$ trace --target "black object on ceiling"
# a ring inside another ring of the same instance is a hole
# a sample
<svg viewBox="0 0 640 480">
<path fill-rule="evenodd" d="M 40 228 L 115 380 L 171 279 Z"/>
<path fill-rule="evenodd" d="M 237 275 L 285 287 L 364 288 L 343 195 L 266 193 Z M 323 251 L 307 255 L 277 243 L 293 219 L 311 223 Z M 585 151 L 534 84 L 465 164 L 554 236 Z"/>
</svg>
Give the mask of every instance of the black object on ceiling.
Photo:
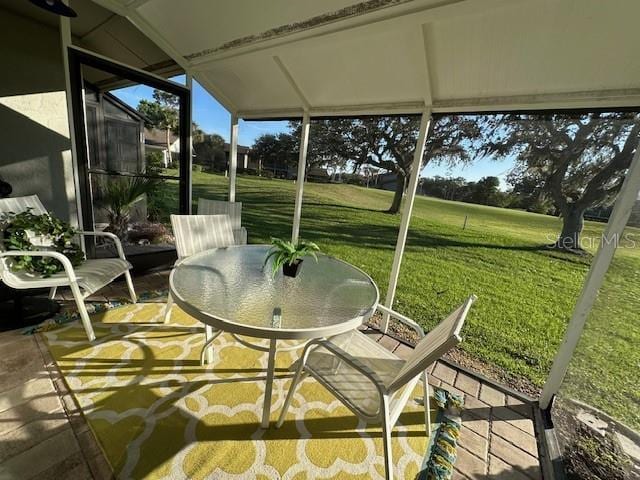
<svg viewBox="0 0 640 480">
<path fill-rule="evenodd" d="M 0 176 L 0 198 L 4 198 L 9 196 L 11 194 L 12 190 L 12 186 L 7 182 L 5 182 Z"/>
<path fill-rule="evenodd" d="M 52 13 L 63 16 L 70 17 L 77 17 L 77 13 L 63 2 L 62 0 L 30 0 L 31 3 Z"/>
</svg>

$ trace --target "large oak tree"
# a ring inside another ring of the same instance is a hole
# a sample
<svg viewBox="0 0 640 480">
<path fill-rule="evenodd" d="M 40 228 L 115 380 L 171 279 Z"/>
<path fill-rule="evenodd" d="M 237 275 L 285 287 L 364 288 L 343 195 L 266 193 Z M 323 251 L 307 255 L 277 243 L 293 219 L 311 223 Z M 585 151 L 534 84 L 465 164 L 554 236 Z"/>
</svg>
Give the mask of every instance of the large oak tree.
<svg viewBox="0 0 640 480">
<path fill-rule="evenodd" d="M 632 159 L 640 137 L 640 114 L 632 112 L 621 112 L 609 113 L 598 112 L 579 114 L 554 113 L 542 115 L 510 114 L 483 117 L 482 127 L 487 138 L 480 149 L 486 154 L 499 158 L 514 157 L 518 163 L 511 174 L 512 179 L 526 181 L 552 200 L 563 221 L 562 231 L 554 244 L 556 248 L 572 251 L 580 250 L 580 236 L 584 223 L 584 214 L 587 209 L 611 203 L 619 191 Z"/>
<path fill-rule="evenodd" d="M 395 193 L 388 212 L 395 213 L 399 211 L 413 166 L 413 157 L 416 146 L 420 121 L 420 116 L 381 116 L 350 119 L 336 119 L 314 120 L 311 125 L 309 140 L 308 165 L 321 165 L 330 162 L 334 165 L 351 166 L 354 171 L 363 166 L 369 166 L 394 174 L 396 178 Z M 458 115 L 434 118 L 421 164 L 421 169 L 430 161 L 445 161 L 456 162 L 469 160 L 468 147 L 471 143 L 480 137 L 480 130 L 474 117 Z M 299 138 L 299 123 L 293 124 L 295 138 Z"/>
</svg>

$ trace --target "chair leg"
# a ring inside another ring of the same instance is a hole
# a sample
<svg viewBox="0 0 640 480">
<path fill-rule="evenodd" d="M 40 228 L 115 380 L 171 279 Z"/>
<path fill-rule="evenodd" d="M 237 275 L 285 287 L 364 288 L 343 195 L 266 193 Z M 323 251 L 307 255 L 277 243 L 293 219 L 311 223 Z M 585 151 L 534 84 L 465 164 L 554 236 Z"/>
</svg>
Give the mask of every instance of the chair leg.
<svg viewBox="0 0 640 480">
<path fill-rule="evenodd" d="M 133 304 L 137 304 L 137 297 L 134 288 L 132 278 L 130 272 L 131 271 L 127 271 L 124 273 L 128 288 L 131 300 Z"/>
<path fill-rule="evenodd" d="M 52 300 L 55 298 L 57 291 L 57 287 L 51 287 L 50 289 L 48 298 Z"/>
<path fill-rule="evenodd" d="M 423 401 L 425 412 L 425 417 L 426 433 L 430 438 L 431 432 L 431 425 L 430 402 L 430 387 L 428 381 L 428 375 L 425 370 L 423 373 L 423 380 L 424 396 Z"/>
<path fill-rule="evenodd" d="M 276 424 L 276 428 L 280 428 L 284 422 L 285 417 L 290 405 L 296 389 L 298 385 L 302 380 L 305 376 L 304 369 L 304 363 L 303 358 L 300 359 L 300 363 L 294 376 L 288 393 L 279 418 Z"/>
<path fill-rule="evenodd" d="M 393 466 L 392 451 L 391 436 L 393 425 L 391 424 L 389 406 L 389 397 L 385 395 L 382 398 L 382 403 L 381 407 L 383 419 L 383 439 L 385 463 L 385 480 L 393 480 Z"/>
<path fill-rule="evenodd" d="M 85 305 L 83 296 L 78 285 L 75 282 L 70 284 L 70 287 L 80 315 L 82 323 L 86 332 L 89 341 L 95 340 L 95 334 Z"/>
<path fill-rule="evenodd" d="M 165 309 L 164 318 L 164 322 L 165 324 L 169 323 L 170 318 L 171 314 L 171 310 L 173 305 L 173 299 L 171 293 L 168 294 L 167 303 Z"/>
</svg>

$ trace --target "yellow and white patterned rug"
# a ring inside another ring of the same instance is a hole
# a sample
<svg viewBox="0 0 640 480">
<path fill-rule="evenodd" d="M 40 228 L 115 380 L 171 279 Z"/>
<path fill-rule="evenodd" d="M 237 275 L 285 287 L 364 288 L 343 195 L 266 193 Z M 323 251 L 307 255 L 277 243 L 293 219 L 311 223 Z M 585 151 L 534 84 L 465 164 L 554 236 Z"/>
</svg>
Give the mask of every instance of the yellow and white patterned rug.
<svg viewBox="0 0 640 480">
<path fill-rule="evenodd" d="M 276 377 L 273 390 L 271 428 L 263 431 L 260 427 L 267 354 L 241 346 L 228 335 L 221 335 L 214 343 L 214 364 L 200 367 L 199 356 L 204 339 L 202 325 L 175 307 L 169 325 L 162 325 L 163 304 L 140 304 L 122 306 L 92 315 L 97 340 L 90 345 L 78 321 L 44 333 L 51 351 L 114 470 L 119 478 L 296 479 L 327 479 L 331 478 L 366 479 L 383 478 L 383 451 L 380 427 L 365 425 L 317 382 L 309 377 L 300 385 L 289 413 L 291 418 L 278 430 L 274 426 L 290 384 L 291 375 L 288 369 L 300 351 L 278 353 L 276 361 Z M 421 469 L 427 446 L 422 406 L 412 399 L 394 430 L 393 451 L 396 478 L 414 479 Z"/>
</svg>

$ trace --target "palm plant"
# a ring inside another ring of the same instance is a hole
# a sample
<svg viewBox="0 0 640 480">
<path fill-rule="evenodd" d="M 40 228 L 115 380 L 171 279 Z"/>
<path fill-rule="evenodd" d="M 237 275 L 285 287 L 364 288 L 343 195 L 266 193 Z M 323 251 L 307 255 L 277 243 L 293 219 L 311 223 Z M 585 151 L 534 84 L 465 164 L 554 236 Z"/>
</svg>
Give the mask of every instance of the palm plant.
<svg viewBox="0 0 640 480">
<path fill-rule="evenodd" d="M 272 238 L 271 241 L 272 246 L 265 260 L 264 265 L 273 257 L 272 268 L 272 273 L 273 277 L 282 266 L 284 275 L 296 277 L 300 264 L 304 256 L 312 256 L 317 262 L 317 257 L 316 253 L 321 249 L 313 242 L 300 241 L 296 244 L 288 241 L 277 238 Z"/>
<path fill-rule="evenodd" d="M 99 204 L 105 209 L 109 220 L 109 225 L 106 230 L 113 233 L 118 236 L 121 240 L 125 239 L 131 218 L 131 212 L 135 204 L 146 196 L 153 193 L 158 185 L 158 180 L 146 177 L 122 177 L 108 182 L 101 188 Z"/>
</svg>

